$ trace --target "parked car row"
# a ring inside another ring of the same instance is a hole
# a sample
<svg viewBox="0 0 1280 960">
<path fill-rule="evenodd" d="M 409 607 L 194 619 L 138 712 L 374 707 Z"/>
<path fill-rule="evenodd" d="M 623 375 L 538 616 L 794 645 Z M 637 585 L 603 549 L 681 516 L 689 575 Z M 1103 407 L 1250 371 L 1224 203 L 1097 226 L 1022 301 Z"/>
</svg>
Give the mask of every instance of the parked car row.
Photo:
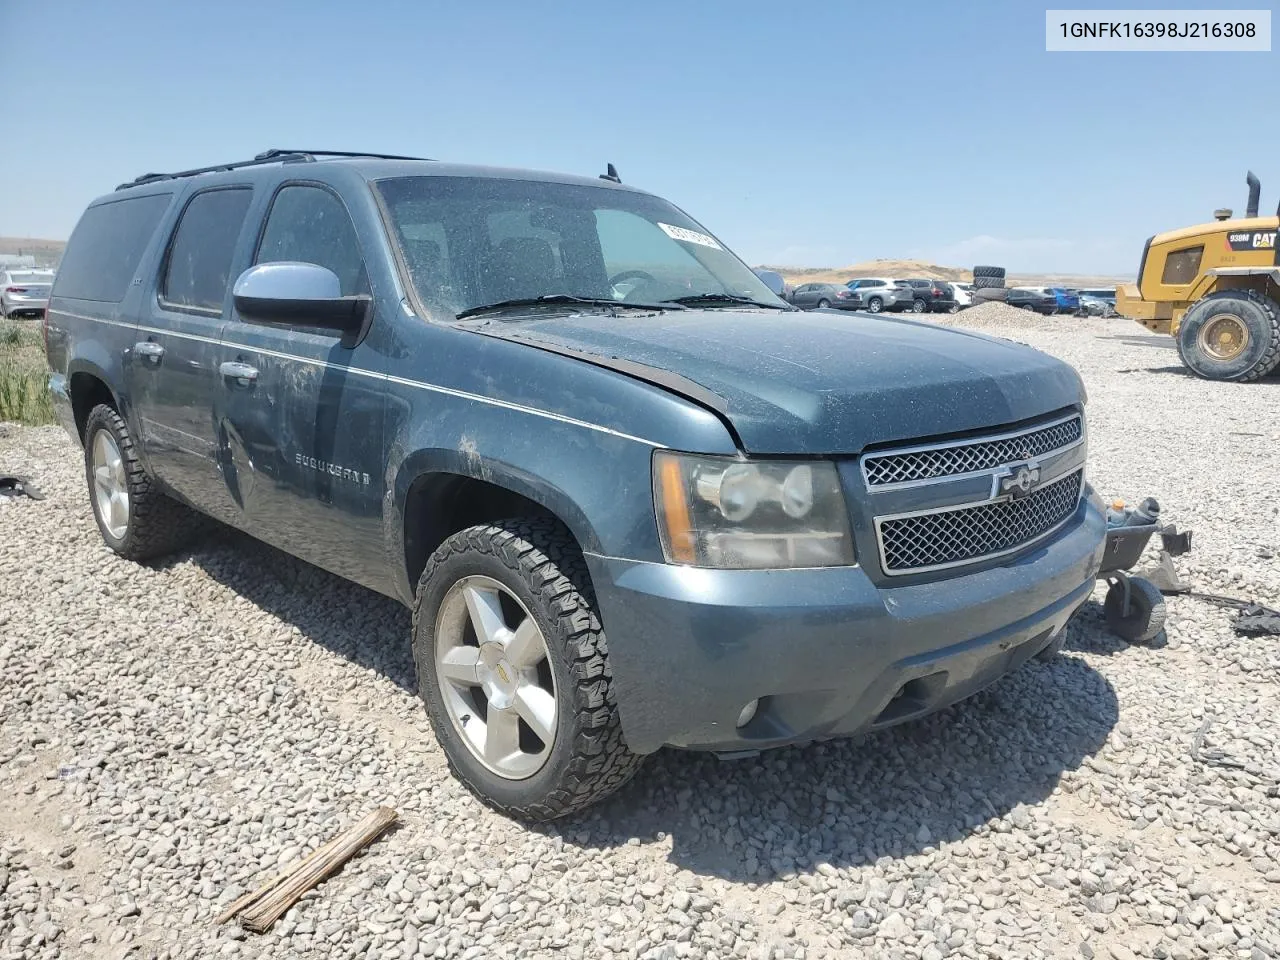
<svg viewBox="0 0 1280 960">
<path fill-rule="evenodd" d="M 931 312 L 954 312 L 971 303 L 971 289 L 961 291 L 958 285 L 943 281 L 916 278 L 902 279 L 874 277 L 853 279 L 843 285 L 828 283 L 810 283 L 797 286 L 787 298 L 795 305 L 805 309 L 820 309 L 831 308 L 866 311 L 871 313 L 908 311 L 916 313 Z"/>
<path fill-rule="evenodd" d="M 969 282 L 930 280 L 923 278 L 899 278 L 878 277 L 856 278 L 842 284 L 822 282 L 801 284 L 792 289 L 777 272 L 757 270 L 757 274 L 782 298 L 803 309 L 838 309 L 871 312 L 956 312 L 974 304 L 974 284 Z M 1065 314 L 1106 317 L 1114 316 L 1115 292 L 1107 289 L 1078 290 L 1061 287 L 1009 288 L 1006 302 L 1013 306 L 1046 315 Z"/>
<path fill-rule="evenodd" d="M 1048 315 L 1059 314 L 1106 317 L 1114 316 L 1115 293 L 1108 290 L 1079 290 L 1057 287 L 1039 288 L 1010 288 L 1006 301 L 1010 305 Z"/>
</svg>

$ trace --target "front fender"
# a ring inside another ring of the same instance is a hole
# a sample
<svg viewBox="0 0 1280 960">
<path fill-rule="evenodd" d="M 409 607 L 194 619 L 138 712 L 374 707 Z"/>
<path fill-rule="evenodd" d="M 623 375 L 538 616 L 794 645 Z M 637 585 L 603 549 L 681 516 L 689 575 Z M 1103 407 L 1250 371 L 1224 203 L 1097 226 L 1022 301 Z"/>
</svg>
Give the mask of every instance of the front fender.
<svg viewBox="0 0 1280 960">
<path fill-rule="evenodd" d="M 495 436 L 485 437 L 486 428 L 476 423 L 455 446 L 423 446 L 410 452 L 392 466 L 386 483 L 385 532 L 389 556 L 406 558 L 406 513 L 408 496 L 415 483 L 426 476 L 446 474 L 478 480 L 515 493 L 542 506 L 566 525 L 584 551 L 609 556 L 622 556 L 658 560 L 661 556 L 652 501 L 651 459 L 654 446 L 620 437 L 553 423 L 545 432 L 577 431 L 571 444 L 565 438 L 502 436 L 504 425 L 495 421 L 491 428 Z M 400 563 L 399 590 L 408 603 L 414 590 L 405 564 Z"/>
</svg>

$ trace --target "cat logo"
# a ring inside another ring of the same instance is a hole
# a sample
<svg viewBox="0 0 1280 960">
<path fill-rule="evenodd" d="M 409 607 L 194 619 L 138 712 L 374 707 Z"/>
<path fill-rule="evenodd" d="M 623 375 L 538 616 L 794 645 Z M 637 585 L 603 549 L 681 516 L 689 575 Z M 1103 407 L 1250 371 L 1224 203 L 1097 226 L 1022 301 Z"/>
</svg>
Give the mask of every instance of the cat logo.
<svg viewBox="0 0 1280 960">
<path fill-rule="evenodd" d="M 1227 233 L 1227 241 L 1229 248 L 1234 251 L 1271 250 L 1276 249 L 1277 231 L 1252 231 Z"/>
</svg>

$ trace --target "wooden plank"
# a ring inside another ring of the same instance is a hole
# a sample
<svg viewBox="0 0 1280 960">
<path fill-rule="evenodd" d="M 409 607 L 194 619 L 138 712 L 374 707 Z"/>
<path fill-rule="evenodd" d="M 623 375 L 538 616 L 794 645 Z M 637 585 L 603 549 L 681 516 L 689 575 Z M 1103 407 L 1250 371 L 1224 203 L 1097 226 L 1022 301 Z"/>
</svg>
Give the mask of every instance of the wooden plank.
<svg viewBox="0 0 1280 960">
<path fill-rule="evenodd" d="M 254 891 L 238 899 L 219 916 L 215 923 L 220 924 L 238 916 L 242 927 L 256 933 L 265 932 L 308 891 L 339 870 L 342 865 L 398 820 L 398 814 L 391 808 L 380 806 L 351 827 Z"/>
</svg>

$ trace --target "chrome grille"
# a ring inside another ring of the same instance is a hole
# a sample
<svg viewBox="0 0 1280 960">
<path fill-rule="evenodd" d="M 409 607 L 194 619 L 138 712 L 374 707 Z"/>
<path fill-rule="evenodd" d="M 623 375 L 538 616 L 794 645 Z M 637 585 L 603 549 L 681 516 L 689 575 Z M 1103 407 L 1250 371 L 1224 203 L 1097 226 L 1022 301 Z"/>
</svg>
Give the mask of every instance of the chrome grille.
<svg viewBox="0 0 1280 960">
<path fill-rule="evenodd" d="M 980 471 L 1019 461 L 1041 456 L 1078 442 L 1083 436 L 1082 418 L 1078 414 L 1064 420 L 1024 432 L 971 442 L 871 455 L 864 458 L 863 468 L 869 487 L 933 479 Z"/>
<path fill-rule="evenodd" d="M 929 570 L 996 556 L 1016 549 L 1052 531 L 1072 514 L 1079 500 L 1083 481 L 1083 470 L 1078 470 L 1035 491 L 1026 497 L 881 520 L 877 524 L 885 573 L 899 574 Z"/>
</svg>

